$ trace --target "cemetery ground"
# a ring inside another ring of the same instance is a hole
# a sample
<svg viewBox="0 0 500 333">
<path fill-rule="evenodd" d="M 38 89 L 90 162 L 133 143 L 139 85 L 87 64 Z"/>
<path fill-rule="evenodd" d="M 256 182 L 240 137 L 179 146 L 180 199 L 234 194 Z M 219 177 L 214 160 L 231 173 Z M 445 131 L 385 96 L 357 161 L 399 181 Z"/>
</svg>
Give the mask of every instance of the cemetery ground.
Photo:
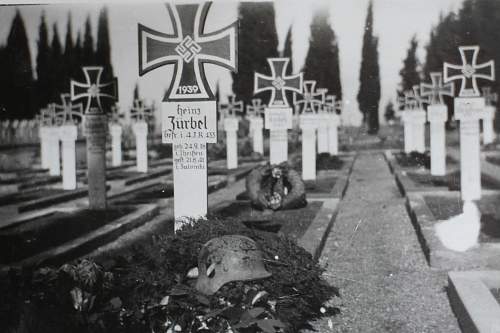
<svg viewBox="0 0 500 333">
<path fill-rule="evenodd" d="M 447 274 L 451 270 L 487 271 L 474 277 L 465 276 L 466 281 L 483 281 L 490 301 L 497 299 L 500 286 L 487 272 L 499 268 L 500 240 L 498 206 L 500 175 L 495 148 L 482 154 L 483 196 L 479 204 L 483 226 L 479 247 L 460 255 L 444 249 L 431 228 L 437 221 L 461 213 L 457 133 L 448 132 L 447 176 L 431 177 L 428 170 L 428 158 L 425 154 L 401 155 L 402 130 L 397 126 L 381 128 L 379 136 L 370 136 L 360 129 L 342 128 L 339 134 L 341 153 L 337 156 L 317 155 L 317 181 L 306 181 L 307 207 L 273 212 L 252 209 L 245 190 L 245 177 L 254 168 L 266 162 L 250 157 L 235 170 L 226 170 L 224 159 L 210 160 L 208 169 L 209 207 L 208 227 L 187 231 L 173 243 L 167 242 L 173 239 L 173 187 L 170 155 L 150 160 L 148 174 L 137 174 L 134 170 L 135 162 L 124 161 L 124 166 L 107 171 L 110 210 L 103 215 L 84 209 L 89 205 L 85 196 L 37 205 L 37 201 L 57 194 L 60 179 L 37 185 L 35 180 L 49 178 L 39 167 L 4 170 L 2 181 L 18 187 L 3 194 L 0 204 L 0 214 L 5 217 L 0 228 L 2 263 L 2 278 L 5 283 L 8 266 L 43 267 L 47 265 L 55 267 L 65 263 L 79 263 L 72 270 L 92 270 L 82 258 L 88 258 L 100 264 L 98 283 L 86 297 L 97 297 L 94 307 L 82 301 L 83 312 L 67 304 L 61 318 L 83 321 L 95 329 L 104 314 L 123 312 L 123 320 L 133 321 L 134 311 L 149 313 L 152 322 L 160 320 L 154 313 L 176 278 L 163 267 L 169 262 L 183 272 L 195 266 L 197 253 L 186 245 L 198 237 L 201 244 L 211 236 L 237 232 L 274 237 L 274 247 L 262 246 L 279 259 L 286 254 L 277 239 L 292 239 L 320 263 L 309 270 L 324 269 L 322 277 L 339 291 L 340 296 L 335 296 L 336 291 L 310 282 L 309 275 L 299 269 L 300 262 L 288 262 L 281 268 L 271 262 L 268 267 L 281 278 L 290 273 L 287 266 L 297 270 L 291 282 L 302 293 L 312 286 L 311 295 L 326 303 L 317 305 L 313 313 L 301 312 L 294 324 L 305 318 L 312 320 L 310 330 L 321 332 L 458 332 L 470 325 L 467 297 L 463 294 L 464 276 Z M 5 297 L 3 305 L 16 304 L 11 326 L 18 320 L 47 324 L 47 331 L 61 324 L 50 311 L 37 313 L 34 303 L 28 306 L 2 283 Z M 105 271 L 122 278 L 120 288 L 113 286 L 114 295 L 103 287 L 107 283 Z M 300 146 L 292 146 L 288 162 L 298 171 L 301 167 Z M 38 278 L 58 282 L 53 270 L 42 270 Z M 85 172 L 78 172 L 79 189 L 85 189 Z M 307 255 L 294 247 L 289 247 L 300 259 Z M 27 202 L 36 206 L 28 211 L 18 210 Z M 264 287 L 276 290 L 273 296 L 282 291 L 270 282 Z M 47 297 L 59 297 L 44 289 Z M 291 319 L 290 313 L 285 313 L 280 319 Z M 142 281 L 138 286 L 130 281 L 136 279 Z M 33 199 L 29 191 L 39 191 Z M 187 251 L 179 258 L 179 248 Z M 134 288 L 129 294 L 123 288 Z"/>
</svg>

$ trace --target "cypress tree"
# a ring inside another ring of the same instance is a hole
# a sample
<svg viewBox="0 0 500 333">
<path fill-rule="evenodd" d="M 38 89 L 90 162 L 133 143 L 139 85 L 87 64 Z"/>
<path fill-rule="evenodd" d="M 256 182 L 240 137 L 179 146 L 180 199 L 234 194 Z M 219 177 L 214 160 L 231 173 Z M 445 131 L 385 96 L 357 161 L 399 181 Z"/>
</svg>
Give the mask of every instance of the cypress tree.
<svg viewBox="0 0 500 333">
<path fill-rule="evenodd" d="M 253 85 L 255 72 L 270 75 L 271 73 L 266 58 L 278 56 L 278 38 L 275 23 L 275 15 L 274 4 L 271 2 L 240 2 L 238 10 L 239 21 L 238 50 L 238 73 L 232 73 L 233 81 L 232 89 L 235 95 L 237 100 L 241 100 L 247 105 L 253 97 Z M 262 93 L 258 96 L 264 100 L 269 99 L 269 94 Z"/>
<path fill-rule="evenodd" d="M 57 25 L 55 23 L 53 26 L 53 36 L 51 45 L 50 68 L 49 76 L 50 98 L 51 102 L 60 102 L 60 94 L 67 92 L 68 88 L 64 81 L 64 72 L 62 64 L 63 64 L 63 52 L 58 31 Z"/>
<path fill-rule="evenodd" d="M 416 52 L 418 48 L 418 42 L 415 35 L 410 39 L 410 46 L 407 52 L 406 57 L 403 62 L 403 67 L 400 71 L 399 74 L 401 78 L 399 94 L 401 97 L 406 90 L 412 90 L 412 86 L 419 84 L 421 80 L 419 70 L 419 64 Z"/>
<path fill-rule="evenodd" d="M 8 82 L 5 75 L 0 75 L 0 120 L 7 118 L 6 100 L 7 96 L 6 94 L 7 86 Z M 5 47 L 4 45 L 0 45 L 0 73 L 6 73 L 7 71 L 6 66 L 5 51 Z"/>
<path fill-rule="evenodd" d="M 362 58 L 360 73 L 360 86 L 357 98 L 360 110 L 363 115 L 363 119 L 367 126 L 369 134 L 377 134 L 379 127 L 378 112 L 380 96 L 380 80 L 378 60 L 378 38 L 373 35 L 373 8 L 372 1 L 369 2 L 363 39 Z"/>
<path fill-rule="evenodd" d="M 63 55 L 63 71 L 64 69 L 63 78 L 63 84 L 67 86 L 67 90 L 69 90 L 70 79 L 72 78 L 73 70 L 76 64 L 75 59 L 75 46 L 73 41 L 72 24 L 72 18 L 70 13 L 68 13 L 67 27 L 66 31 L 64 52 Z"/>
<path fill-rule="evenodd" d="M 89 66 L 96 65 L 95 60 L 94 44 L 94 40 L 92 35 L 90 17 L 88 15 L 85 24 L 83 42 L 82 49 L 81 66 Z"/>
<path fill-rule="evenodd" d="M 311 26 L 311 32 L 309 42 L 309 49 L 306 58 L 304 68 L 304 79 L 317 80 L 317 88 L 328 88 L 328 93 L 336 95 L 338 99 L 342 99 L 342 92 L 340 80 L 340 71 L 339 64 L 338 47 L 335 34 L 330 26 L 328 10 L 321 8 L 315 14 Z"/>
<path fill-rule="evenodd" d="M 5 93 L 5 98 L 6 116 L 9 118 L 31 118 L 35 115 L 36 105 L 33 98 L 34 92 L 33 88 L 34 82 L 32 69 L 31 58 L 25 26 L 23 19 L 19 10 L 17 10 L 13 20 L 7 40 L 7 44 L 5 50 L 5 72 L 1 74 L 5 76 L 8 83 Z"/>
<path fill-rule="evenodd" d="M 114 76 L 112 63 L 111 60 L 111 51 L 109 31 L 108 16 L 107 8 L 105 6 L 100 12 L 98 22 L 97 36 L 96 61 L 95 61 L 98 66 L 103 66 L 104 70 L 103 69 L 102 80 L 104 82 L 108 82 L 113 79 Z M 102 101 L 103 106 L 104 110 L 109 110 L 113 102 L 108 99 Z"/>
<path fill-rule="evenodd" d="M 137 82 L 134 87 L 133 95 L 133 99 L 132 104 L 132 106 L 134 101 L 139 99 L 140 98 L 139 95 L 139 88 Z"/>
<path fill-rule="evenodd" d="M 39 26 L 37 45 L 37 52 L 36 63 L 37 79 L 36 83 L 37 101 L 38 110 L 44 107 L 49 103 L 51 90 L 50 89 L 50 60 L 51 50 L 49 44 L 48 30 L 45 18 L 45 13 L 42 13 Z"/>
<path fill-rule="evenodd" d="M 83 64 L 83 49 L 82 44 L 81 33 L 79 30 L 77 33 L 77 37 L 75 42 L 74 51 L 74 65 L 71 69 L 71 79 L 80 77 L 81 73 L 81 67 Z"/>
</svg>

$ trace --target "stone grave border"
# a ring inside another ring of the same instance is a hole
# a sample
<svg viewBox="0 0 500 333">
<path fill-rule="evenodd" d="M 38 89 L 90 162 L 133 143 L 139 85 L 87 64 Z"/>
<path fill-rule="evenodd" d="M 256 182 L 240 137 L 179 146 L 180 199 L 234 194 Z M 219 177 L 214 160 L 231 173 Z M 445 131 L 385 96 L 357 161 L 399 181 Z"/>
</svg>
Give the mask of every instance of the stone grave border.
<svg viewBox="0 0 500 333">
<path fill-rule="evenodd" d="M 484 268 L 493 269 L 500 269 L 500 262 L 498 259 L 500 256 L 500 244 L 486 243 L 481 244 L 478 248 L 471 249 L 465 252 L 456 252 L 445 248 L 437 236 L 434 230 L 434 226 L 438 221 L 431 211 L 425 201 L 424 196 L 428 195 L 459 196 L 459 192 L 452 192 L 448 191 L 442 192 L 435 191 L 433 192 L 419 192 L 409 193 L 406 197 L 406 208 L 416 232 L 421 246 L 429 265 L 436 268 L 447 270 L 460 270 Z M 494 194 L 498 194 L 498 191 L 483 191 L 483 195 Z"/>
<path fill-rule="evenodd" d="M 80 187 L 74 190 L 71 190 L 41 198 L 36 199 L 28 201 L 17 206 L 18 207 L 17 212 L 22 213 L 33 210 L 48 207 L 48 206 L 65 202 L 84 197 L 88 194 L 88 187 Z M 108 191 L 110 187 L 108 184 Z"/>
<path fill-rule="evenodd" d="M 479 333 L 480 332 L 497 332 L 500 325 L 500 305 L 494 298 L 490 289 L 500 288 L 500 271 L 471 271 L 459 272 L 453 271 L 448 274 L 448 294 L 452 308 L 457 318 L 463 332 Z"/>
<path fill-rule="evenodd" d="M 46 265 L 57 265 L 79 257 L 89 253 L 94 249 L 111 241 L 114 240 L 126 232 L 135 228 L 145 223 L 150 220 L 158 214 L 159 208 L 153 204 L 141 204 L 137 205 L 129 205 L 137 209 L 122 217 L 99 228 L 77 238 L 28 258 L 12 264 L 0 266 L 0 271 L 7 270 L 11 267 L 32 267 Z M 71 212 L 80 210 L 82 208 L 76 208 L 72 209 L 59 209 L 62 211 Z M 17 222 L 22 224 L 22 221 Z"/>
<path fill-rule="evenodd" d="M 397 162 L 394 156 L 392 151 L 388 150 L 383 153 L 388 163 L 390 171 L 394 175 L 396 182 L 398 188 L 402 196 L 406 197 L 409 193 L 418 192 L 454 192 L 448 190 L 448 187 L 444 186 L 420 186 L 410 178 L 407 174 L 408 171 L 415 171 L 419 168 L 411 167 L 401 167 Z M 430 170 L 428 174 L 430 175 Z"/>
</svg>

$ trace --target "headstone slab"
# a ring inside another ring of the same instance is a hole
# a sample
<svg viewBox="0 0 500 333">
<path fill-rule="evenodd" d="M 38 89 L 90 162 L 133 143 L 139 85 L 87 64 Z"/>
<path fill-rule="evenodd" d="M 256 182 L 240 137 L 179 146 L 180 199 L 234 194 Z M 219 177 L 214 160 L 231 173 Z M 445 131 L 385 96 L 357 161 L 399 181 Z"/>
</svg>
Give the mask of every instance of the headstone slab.
<svg viewBox="0 0 500 333">
<path fill-rule="evenodd" d="M 305 180 L 316 180 L 316 137 L 315 132 L 321 122 L 321 118 L 316 114 L 307 113 L 300 115 L 300 127 L 302 131 L 302 178 Z"/>
<path fill-rule="evenodd" d="M 480 94 L 477 83 L 477 79 L 483 79 L 492 81 L 495 80 L 494 61 L 492 60 L 481 64 L 477 64 L 477 59 L 480 48 L 477 46 L 460 46 L 459 50 L 462 62 L 462 65 L 456 65 L 445 62 L 444 65 L 444 82 L 446 83 L 461 79 L 461 87 L 459 93 L 459 97 L 479 97 Z"/>
<path fill-rule="evenodd" d="M 132 126 L 134 134 L 136 138 L 136 160 L 137 172 L 146 173 L 148 172 L 148 153 L 147 144 L 148 128 L 148 124 L 144 121 L 136 121 Z"/>
<path fill-rule="evenodd" d="M 431 165 L 431 175 L 436 176 L 442 176 L 446 175 L 446 147 L 445 126 L 448 116 L 447 106 L 443 104 L 432 104 L 428 106 L 427 114 L 430 125 L 430 143 Z"/>
<path fill-rule="evenodd" d="M 204 68 L 204 63 L 212 63 L 236 72 L 237 67 L 237 22 L 211 33 L 205 33 L 205 22 L 212 2 L 206 2 L 202 4 L 180 4 L 172 5 L 167 3 L 166 6 L 174 32 L 169 34 L 156 31 L 140 24 L 138 25 L 139 45 L 139 76 L 164 65 L 174 65 L 174 71 L 173 78 L 165 96 L 164 102 L 197 100 L 198 101 L 215 99 L 206 79 Z"/>
<path fill-rule="evenodd" d="M 286 97 L 286 91 L 290 91 L 298 93 L 302 93 L 303 78 L 302 73 L 291 75 L 286 75 L 286 70 L 289 62 L 289 58 L 267 58 L 271 71 L 271 76 L 267 76 L 259 73 L 255 73 L 254 80 L 254 94 L 255 94 L 265 91 L 271 91 L 271 97 L 268 106 L 271 108 L 277 107 L 282 108 L 288 108 L 289 104 Z"/>
</svg>

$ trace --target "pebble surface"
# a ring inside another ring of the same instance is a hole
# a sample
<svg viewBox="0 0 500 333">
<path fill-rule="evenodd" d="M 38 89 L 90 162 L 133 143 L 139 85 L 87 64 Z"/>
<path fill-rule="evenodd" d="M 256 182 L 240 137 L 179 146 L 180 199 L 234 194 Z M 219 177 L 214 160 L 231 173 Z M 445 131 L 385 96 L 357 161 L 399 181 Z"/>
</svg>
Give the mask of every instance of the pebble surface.
<svg viewBox="0 0 500 333">
<path fill-rule="evenodd" d="M 360 153 L 356 158 L 345 197 L 340 203 L 338 215 L 326 242 L 320 261 L 327 267 L 325 278 L 332 284 L 340 288 L 341 298 L 334 298 L 330 303 L 342 309 L 340 314 L 330 318 L 324 318 L 312 324 L 317 332 L 440 332 L 460 332 L 459 326 L 450 306 L 446 292 L 447 280 L 447 272 L 429 268 L 404 205 L 404 198 L 399 194 L 394 178 L 390 173 L 386 160 L 381 153 Z"/>
</svg>

